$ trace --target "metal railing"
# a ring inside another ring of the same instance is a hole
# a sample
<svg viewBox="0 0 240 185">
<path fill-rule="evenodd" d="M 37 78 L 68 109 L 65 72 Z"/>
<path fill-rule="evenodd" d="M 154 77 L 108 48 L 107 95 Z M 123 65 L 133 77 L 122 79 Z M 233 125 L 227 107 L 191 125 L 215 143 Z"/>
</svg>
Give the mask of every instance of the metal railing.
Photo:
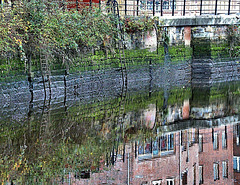
<svg viewBox="0 0 240 185">
<path fill-rule="evenodd" d="M 208 14 L 213 15 L 226 14 L 224 15 L 236 14 L 240 13 L 240 2 L 237 0 L 120 0 L 123 1 L 119 3 L 120 11 L 122 16 L 139 16 L 143 15 L 156 16 L 180 16 L 201 15 Z"/>
<path fill-rule="evenodd" d="M 141 16 L 145 15 L 152 16 L 180 16 L 201 15 L 218 15 L 223 14 L 227 15 L 236 14 L 240 14 L 240 0 L 117 0 L 119 8 L 120 16 Z M 84 8 L 91 8 L 93 7 L 101 9 L 103 11 L 107 11 L 107 6 L 111 5 L 112 0 L 60 0 L 56 1 L 50 1 L 46 3 L 55 2 L 53 3 L 58 3 L 59 7 L 65 10 L 75 10 L 79 11 Z M 15 3 L 10 4 L 4 3 L 3 6 L 13 7 Z"/>
</svg>

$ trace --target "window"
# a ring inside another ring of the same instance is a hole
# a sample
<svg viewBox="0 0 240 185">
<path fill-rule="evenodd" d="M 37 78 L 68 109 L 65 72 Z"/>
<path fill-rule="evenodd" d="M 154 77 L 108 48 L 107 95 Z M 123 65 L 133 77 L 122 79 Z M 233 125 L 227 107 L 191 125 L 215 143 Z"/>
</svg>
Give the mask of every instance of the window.
<svg viewBox="0 0 240 185">
<path fill-rule="evenodd" d="M 174 179 L 167 179 L 167 185 L 174 185 Z"/>
<path fill-rule="evenodd" d="M 199 135 L 199 152 L 203 152 L 203 136 L 201 135 Z"/>
<path fill-rule="evenodd" d="M 223 178 L 228 178 L 228 167 L 227 163 L 228 165 L 227 161 L 223 161 L 222 164 L 222 172 Z"/>
<path fill-rule="evenodd" d="M 160 2 L 158 1 L 156 1 L 156 11 L 159 11 L 160 9 Z"/>
<path fill-rule="evenodd" d="M 163 9 L 169 9 L 169 0 L 163 0 Z"/>
<path fill-rule="evenodd" d="M 151 0 L 140 0 L 140 5 L 139 3 L 140 10 L 153 10 L 153 1 Z M 160 8 L 160 4 L 159 6 L 160 2 L 159 1 L 155 1 L 155 10 L 161 9 Z"/>
<path fill-rule="evenodd" d="M 153 2 L 151 1 L 147 1 L 147 10 L 152 10 L 153 8 Z"/>
<path fill-rule="evenodd" d="M 146 10 L 146 8 L 147 2 L 145 0 L 141 0 L 143 1 L 140 1 L 140 10 Z"/>
<path fill-rule="evenodd" d="M 233 168 L 235 172 L 240 172 L 240 157 L 238 156 L 234 156 L 233 159 Z"/>
<path fill-rule="evenodd" d="M 170 3 L 170 8 L 173 9 L 173 0 L 171 0 Z M 176 9 L 176 1 L 174 4 L 174 9 Z"/>
<path fill-rule="evenodd" d="M 216 150 L 218 149 L 218 133 L 214 133 L 213 142 L 213 149 Z"/>
<path fill-rule="evenodd" d="M 152 180 L 152 185 L 161 185 L 161 181 L 163 180 L 154 180 L 153 182 Z"/>
<path fill-rule="evenodd" d="M 214 180 L 219 180 L 219 164 L 218 163 L 214 163 L 213 166 L 214 176 Z"/>
<path fill-rule="evenodd" d="M 199 184 L 203 184 L 203 166 L 199 166 Z"/>
</svg>

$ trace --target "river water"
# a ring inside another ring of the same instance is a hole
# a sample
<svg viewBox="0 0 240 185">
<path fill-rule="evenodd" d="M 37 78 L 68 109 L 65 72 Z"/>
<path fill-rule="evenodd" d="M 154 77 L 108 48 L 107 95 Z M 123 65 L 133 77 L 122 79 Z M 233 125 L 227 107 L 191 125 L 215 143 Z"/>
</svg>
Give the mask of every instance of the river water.
<svg viewBox="0 0 240 185">
<path fill-rule="evenodd" d="M 127 184 L 162 184 L 166 185 L 187 184 L 240 184 L 240 119 L 239 115 L 240 101 L 240 85 L 238 69 L 233 68 L 236 62 L 230 61 L 233 70 L 226 70 L 223 77 L 219 77 L 219 68 L 214 67 L 215 72 L 208 71 L 203 74 L 194 73 L 189 63 L 176 64 L 173 68 L 170 64 L 158 65 L 149 65 L 129 70 L 127 83 L 123 84 L 121 78 L 121 72 L 113 70 L 82 74 L 73 74 L 68 76 L 67 87 L 59 80 L 52 80 L 53 85 L 52 96 L 45 97 L 36 78 L 36 83 L 32 99 L 29 92 L 27 81 L 22 80 L 11 82 L 1 83 L 1 103 L 2 108 L 0 114 L 0 183 L 5 184 Z M 52 79 L 62 78 L 61 74 L 52 77 Z M 205 83 L 200 83 L 202 78 Z M 210 63 L 211 69 L 214 64 Z"/>
</svg>

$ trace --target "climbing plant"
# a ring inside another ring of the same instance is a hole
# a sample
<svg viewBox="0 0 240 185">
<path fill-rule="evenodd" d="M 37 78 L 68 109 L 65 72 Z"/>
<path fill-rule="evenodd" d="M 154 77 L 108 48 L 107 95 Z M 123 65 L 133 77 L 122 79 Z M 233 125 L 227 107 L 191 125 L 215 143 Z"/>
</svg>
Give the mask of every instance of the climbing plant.
<svg viewBox="0 0 240 185">
<path fill-rule="evenodd" d="M 239 49 L 238 45 L 239 47 L 240 41 L 240 26 L 238 25 L 232 25 L 228 26 L 225 32 L 226 32 L 227 38 L 226 36 L 228 46 L 228 50 L 229 50 L 230 57 L 238 57 L 240 54 Z"/>
<path fill-rule="evenodd" d="M 58 7 L 60 6 L 53 2 L 43 3 L 43 1 L 32 0 L 30 1 L 23 1 L 19 5 L 9 9 L 1 8 L 0 16 L 4 19 L 0 19 L 0 52 L 2 61 L 0 65 L 3 65 L 7 55 L 12 59 L 15 57 L 24 60 L 28 60 L 30 56 L 37 58 L 39 53 L 40 48 L 43 44 L 47 45 L 50 56 L 62 56 L 72 54 L 68 58 L 72 61 L 76 54 L 85 50 L 89 50 L 103 47 L 110 43 L 111 44 L 119 40 L 120 32 L 116 25 L 119 20 L 111 13 L 104 14 L 97 8 L 87 9 L 83 9 L 80 11 L 64 11 Z"/>
<path fill-rule="evenodd" d="M 154 28 L 155 20 L 156 20 L 155 18 L 151 18 L 147 16 L 143 17 L 128 17 L 124 18 L 124 28 L 127 33 L 132 33 L 141 32 L 152 31 Z"/>
</svg>

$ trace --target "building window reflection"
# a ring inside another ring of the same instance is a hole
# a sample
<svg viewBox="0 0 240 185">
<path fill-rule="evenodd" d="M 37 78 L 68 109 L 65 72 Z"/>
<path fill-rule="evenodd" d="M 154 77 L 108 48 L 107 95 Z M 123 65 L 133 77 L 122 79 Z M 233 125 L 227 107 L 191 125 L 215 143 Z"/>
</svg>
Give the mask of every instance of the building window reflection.
<svg viewBox="0 0 240 185">
<path fill-rule="evenodd" d="M 214 132 L 213 143 L 213 149 L 216 150 L 218 149 L 218 133 Z"/>
<path fill-rule="evenodd" d="M 139 141 L 138 144 L 138 154 L 140 155 L 144 155 L 151 154 L 151 156 L 165 155 L 169 154 L 174 151 L 174 134 L 168 134 L 164 135 L 160 136 L 162 137 L 157 137 L 154 139 L 150 139 L 143 141 Z"/>
<path fill-rule="evenodd" d="M 196 185 L 196 162 L 193 167 L 193 185 Z"/>
<path fill-rule="evenodd" d="M 152 146 L 153 155 L 158 155 L 159 153 L 159 149 L 158 138 L 157 138 L 153 141 Z"/>
<path fill-rule="evenodd" d="M 240 172 L 240 164 L 239 166 L 240 162 L 240 157 L 238 156 L 234 156 L 233 159 L 233 168 L 235 172 Z"/>
<path fill-rule="evenodd" d="M 146 181 L 144 181 L 140 184 L 143 185 L 148 185 L 148 182 Z"/>
<path fill-rule="evenodd" d="M 174 179 L 167 179 L 167 185 L 174 185 Z"/>
<path fill-rule="evenodd" d="M 225 149 L 227 148 L 227 140 L 226 131 L 223 131 L 222 134 L 222 148 Z"/>
<path fill-rule="evenodd" d="M 236 124 L 234 133 L 236 140 L 236 145 L 239 146 L 240 140 L 240 132 L 239 125 L 237 125 Z"/>
<path fill-rule="evenodd" d="M 199 168 L 199 184 L 203 184 L 203 166 L 200 165 Z"/>
<path fill-rule="evenodd" d="M 199 135 L 199 152 L 203 152 L 203 136 L 201 135 Z"/>
<path fill-rule="evenodd" d="M 138 154 L 140 155 L 144 154 L 144 143 L 143 142 L 139 142 L 138 147 Z"/>
<path fill-rule="evenodd" d="M 186 171 L 182 173 L 182 185 L 187 185 L 187 175 L 188 175 L 187 171 Z"/>
<path fill-rule="evenodd" d="M 161 181 L 162 183 L 162 180 L 154 180 L 153 182 L 152 180 L 152 185 L 162 185 Z"/>
<path fill-rule="evenodd" d="M 161 150 L 162 151 L 166 151 L 175 149 L 174 148 L 174 135 L 172 134 L 167 135 L 161 136 L 160 142 Z"/>
<path fill-rule="evenodd" d="M 214 163 L 213 166 L 214 178 L 215 182 L 217 180 L 219 180 L 219 164 L 218 163 Z"/>
<path fill-rule="evenodd" d="M 227 161 L 223 161 L 222 164 L 222 172 L 223 178 L 228 178 L 228 165 Z"/>
<path fill-rule="evenodd" d="M 152 152 L 151 140 L 147 140 L 145 143 L 145 154 L 151 154 Z"/>
<path fill-rule="evenodd" d="M 152 153 L 152 149 L 151 140 L 150 139 L 143 142 L 139 142 L 138 147 L 138 153 L 139 155 L 146 154 L 151 154 Z"/>
</svg>

